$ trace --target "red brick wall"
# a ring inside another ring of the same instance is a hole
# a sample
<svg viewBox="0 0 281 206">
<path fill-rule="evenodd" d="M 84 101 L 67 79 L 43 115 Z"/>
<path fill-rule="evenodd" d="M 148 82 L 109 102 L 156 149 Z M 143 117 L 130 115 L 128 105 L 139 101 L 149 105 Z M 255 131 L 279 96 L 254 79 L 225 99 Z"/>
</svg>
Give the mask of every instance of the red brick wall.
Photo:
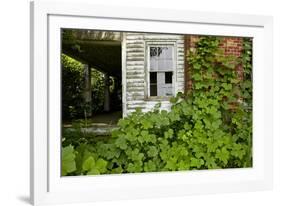
<svg viewBox="0 0 281 206">
<path fill-rule="evenodd" d="M 225 50 L 224 51 L 226 55 L 233 55 L 237 57 L 239 57 L 241 55 L 243 43 L 243 38 L 237 37 L 224 37 L 220 44 L 220 47 Z"/>
<path fill-rule="evenodd" d="M 239 37 L 223 37 L 219 46 L 223 50 L 225 55 L 233 55 L 237 57 L 240 57 L 242 53 L 243 45 L 243 38 Z M 194 35 L 186 35 L 185 38 L 185 51 L 187 56 L 188 54 L 189 49 L 195 49 L 196 43 L 199 40 L 200 36 Z M 188 66 L 188 63 L 189 62 L 185 61 L 185 91 L 188 92 L 190 91 L 192 86 L 192 82 L 190 78 L 191 72 Z M 243 76 L 243 70 L 242 65 L 237 65 L 236 69 L 241 79 Z"/>
</svg>

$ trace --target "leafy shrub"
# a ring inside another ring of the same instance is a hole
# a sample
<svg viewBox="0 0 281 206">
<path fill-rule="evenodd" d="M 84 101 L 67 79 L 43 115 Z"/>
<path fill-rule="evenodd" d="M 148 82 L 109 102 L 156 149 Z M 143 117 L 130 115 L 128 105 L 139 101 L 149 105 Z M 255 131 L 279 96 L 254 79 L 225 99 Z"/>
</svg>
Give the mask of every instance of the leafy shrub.
<svg viewBox="0 0 281 206">
<path fill-rule="evenodd" d="M 102 73 L 96 70 L 92 70 L 91 72 L 92 84 L 92 112 L 95 113 L 102 112 L 104 108 L 104 94 L 105 82 L 104 77 Z"/>
<path fill-rule="evenodd" d="M 96 69 L 92 68 L 91 73 L 91 78 L 92 104 L 90 105 L 84 101 L 83 94 L 85 86 L 84 68 L 83 64 L 68 56 L 62 53 L 62 112 L 64 120 L 78 119 L 84 117 L 84 110 L 92 109 L 92 113 L 96 113 L 103 112 L 104 108 L 104 93 L 105 83 L 104 74 Z M 122 102 L 116 96 L 117 92 L 112 90 L 116 89 L 117 85 L 113 85 L 116 86 L 110 91 L 111 98 L 114 103 L 110 106 L 114 109 L 119 110 L 121 105 L 115 103 L 118 102 Z M 115 82 L 111 76 L 111 82 Z"/>
<path fill-rule="evenodd" d="M 76 163 L 75 161 L 76 153 L 72 145 L 70 145 L 68 146 L 63 148 L 62 153 L 62 173 L 63 177 L 65 175 L 73 172 L 76 171 Z"/>
<path fill-rule="evenodd" d="M 77 117 L 83 117 L 84 113 L 84 102 L 83 95 L 82 95 L 85 82 L 83 76 L 83 65 L 79 62 L 63 54 L 61 57 L 62 59 L 62 111 L 62 115 L 63 119 L 71 119 Z"/>
<path fill-rule="evenodd" d="M 186 96 L 180 93 L 175 97 L 171 99 L 172 106 L 170 111 L 160 110 L 160 103 L 152 111 L 145 113 L 138 109 L 127 117 L 118 122 L 119 129 L 113 131 L 112 138 L 106 141 L 100 141 L 90 144 L 82 144 L 76 147 L 75 159 L 76 171 L 70 170 L 69 175 L 125 173 L 142 172 L 171 171 L 201 169 L 234 168 L 252 167 L 252 111 L 251 106 L 252 86 L 250 77 L 251 71 L 251 57 L 251 47 L 246 47 L 241 59 L 224 55 L 218 47 L 220 39 L 213 37 L 202 37 L 197 44 L 197 50 L 189 52 L 188 61 L 192 70 L 192 93 Z M 235 68 L 240 63 L 247 64 L 248 73 L 243 78 L 239 77 Z"/>
</svg>

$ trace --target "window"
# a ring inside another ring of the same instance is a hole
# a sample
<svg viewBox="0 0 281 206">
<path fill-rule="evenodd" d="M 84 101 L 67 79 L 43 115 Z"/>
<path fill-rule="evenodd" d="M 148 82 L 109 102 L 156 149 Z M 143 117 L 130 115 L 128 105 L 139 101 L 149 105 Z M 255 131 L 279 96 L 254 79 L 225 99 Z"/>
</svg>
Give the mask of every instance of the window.
<svg viewBox="0 0 281 206">
<path fill-rule="evenodd" d="M 174 51 L 174 47 L 172 46 L 150 46 L 148 50 L 149 54 L 148 74 L 149 76 L 148 80 L 149 82 L 149 96 L 157 96 L 161 97 L 166 96 L 172 96 L 173 94 L 173 83 L 174 61 L 173 55 Z"/>
<path fill-rule="evenodd" d="M 150 96 L 157 96 L 157 72 L 150 72 Z"/>
<path fill-rule="evenodd" d="M 172 82 L 172 74 L 174 73 L 170 72 L 165 72 L 165 84 L 171 84 Z"/>
</svg>

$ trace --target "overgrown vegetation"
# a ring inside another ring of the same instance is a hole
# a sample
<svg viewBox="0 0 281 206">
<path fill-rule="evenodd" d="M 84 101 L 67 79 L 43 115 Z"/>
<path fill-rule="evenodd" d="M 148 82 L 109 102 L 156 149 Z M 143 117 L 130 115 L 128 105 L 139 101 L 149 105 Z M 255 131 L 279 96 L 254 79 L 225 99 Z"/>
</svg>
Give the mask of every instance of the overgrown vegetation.
<svg viewBox="0 0 281 206">
<path fill-rule="evenodd" d="M 91 107 L 93 113 L 97 113 L 103 111 L 104 101 L 104 91 L 105 83 L 103 74 L 97 70 L 92 70 L 91 74 L 92 90 L 92 103 L 93 103 Z"/>
<path fill-rule="evenodd" d="M 62 95 L 63 100 L 62 105 L 62 111 L 63 119 L 72 119 L 76 117 L 83 117 L 84 111 L 83 89 L 85 84 L 83 72 L 83 65 L 79 62 L 71 58 L 66 55 L 62 54 L 61 58 L 62 64 Z"/>
<path fill-rule="evenodd" d="M 104 90 L 105 84 L 104 77 L 103 73 L 99 72 L 98 70 L 92 69 L 91 73 L 92 101 L 92 105 L 87 105 L 83 97 L 83 94 L 85 86 L 85 81 L 83 64 L 68 56 L 62 53 L 62 96 L 63 102 L 62 109 L 63 119 L 68 120 L 84 118 L 84 110 L 86 110 L 90 107 L 93 113 L 98 113 L 103 111 L 104 97 Z"/>
<path fill-rule="evenodd" d="M 191 69 L 192 91 L 187 96 L 180 93 L 175 97 L 171 99 L 172 106 L 170 111 L 160 110 L 160 102 L 152 112 L 144 113 L 138 110 L 127 117 L 120 120 L 118 124 L 119 128 L 112 133 L 112 138 L 105 141 L 88 142 L 86 137 L 83 142 L 71 144 L 71 142 L 63 143 L 64 147 L 62 153 L 62 175 L 87 175 L 140 172 L 171 171 L 201 169 L 234 168 L 252 167 L 252 117 L 251 48 L 251 39 L 244 39 L 244 50 L 241 58 L 223 55 L 218 46 L 220 39 L 215 37 L 201 37 L 197 44 L 195 51 L 190 51 L 188 57 L 189 65 Z M 235 68 L 238 64 L 242 64 L 244 70 L 243 77 L 239 76 Z"/>
</svg>

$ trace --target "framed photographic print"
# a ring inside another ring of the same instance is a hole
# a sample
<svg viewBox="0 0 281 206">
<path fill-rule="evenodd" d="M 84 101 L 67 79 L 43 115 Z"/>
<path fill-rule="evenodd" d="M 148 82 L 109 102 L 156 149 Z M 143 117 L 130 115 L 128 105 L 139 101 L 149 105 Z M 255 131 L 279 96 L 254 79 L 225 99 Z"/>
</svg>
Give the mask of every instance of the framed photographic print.
<svg viewBox="0 0 281 206">
<path fill-rule="evenodd" d="M 31 197 L 33 204 L 81 202 L 201 194 L 263 190 L 272 188 L 272 58 L 272 17 L 262 16 L 150 9 L 111 7 L 92 4 L 43 1 L 33 1 L 31 5 L 31 183 Z"/>
</svg>

